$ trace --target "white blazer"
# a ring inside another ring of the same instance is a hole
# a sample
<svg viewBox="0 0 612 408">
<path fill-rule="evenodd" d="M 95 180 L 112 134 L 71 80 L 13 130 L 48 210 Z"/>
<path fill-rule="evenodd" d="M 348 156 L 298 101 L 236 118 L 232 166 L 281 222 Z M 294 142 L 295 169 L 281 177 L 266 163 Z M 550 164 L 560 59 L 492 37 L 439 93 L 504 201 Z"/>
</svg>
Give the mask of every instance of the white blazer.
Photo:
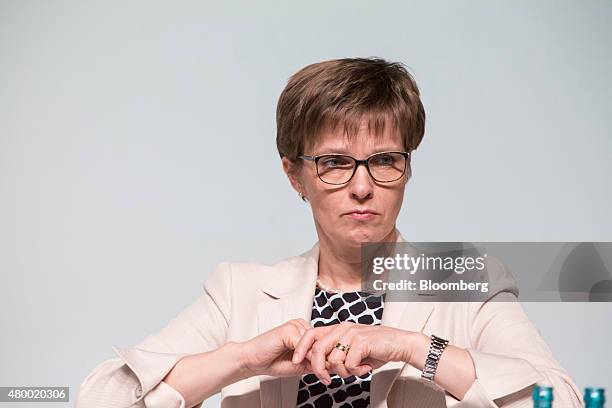
<svg viewBox="0 0 612 408">
<path fill-rule="evenodd" d="M 167 324 L 160 332 L 145 338 L 133 347 L 112 347 L 118 356 L 96 366 L 79 387 L 76 408 L 136 407 L 157 408 L 187 408 L 181 395 L 162 380 L 178 361 L 184 356 L 216 349 L 228 341 L 242 342 L 294 318 L 310 319 L 318 268 L 319 242 L 304 253 L 284 259 L 271 265 L 257 262 L 221 262 L 204 282 L 202 295 Z M 467 349 L 473 359 L 477 378 L 463 399 L 459 401 L 436 385 L 420 379 L 420 371 L 403 362 L 389 362 L 373 371 L 370 389 L 371 408 L 400 407 L 454 407 L 458 408 L 477 407 L 531 407 L 531 386 L 536 383 L 547 383 L 554 387 L 554 406 L 567 408 L 582 407 L 581 393 L 569 375 L 558 363 L 537 329 L 529 320 L 519 302 L 508 301 L 488 302 L 386 302 L 381 324 L 406 330 L 438 335 L 449 340 L 451 344 Z M 229 385 L 221 390 L 221 408 L 295 408 L 300 377 L 255 376 Z M 487 267 L 489 273 L 497 274 L 495 281 L 502 282 L 490 295 L 499 298 L 516 299 L 517 289 L 504 266 L 489 256 Z M 406 242 L 398 230 L 398 242 Z"/>
</svg>

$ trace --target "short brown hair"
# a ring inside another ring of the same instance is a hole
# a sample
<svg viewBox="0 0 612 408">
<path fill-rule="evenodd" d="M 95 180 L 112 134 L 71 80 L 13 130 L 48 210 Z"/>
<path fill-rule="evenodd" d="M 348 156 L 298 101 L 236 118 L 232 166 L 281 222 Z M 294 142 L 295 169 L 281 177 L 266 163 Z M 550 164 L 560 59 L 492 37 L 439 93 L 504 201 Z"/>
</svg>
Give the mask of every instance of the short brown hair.
<svg viewBox="0 0 612 408">
<path fill-rule="evenodd" d="M 342 125 L 346 136 L 351 137 L 357 133 L 362 120 L 368 118 L 368 128 L 377 136 L 384 130 L 385 122 L 390 118 L 395 130 L 399 131 L 405 148 L 409 151 L 416 149 L 424 136 L 425 114 L 416 82 L 403 64 L 374 57 L 370 58 L 349 58 L 329 60 L 308 65 L 290 77 L 286 86 L 279 97 L 276 114 L 277 128 L 277 146 L 280 156 L 295 161 L 303 151 L 304 147 L 315 142 L 320 132 L 327 125 L 334 131 L 337 125 Z"/>
</svg>

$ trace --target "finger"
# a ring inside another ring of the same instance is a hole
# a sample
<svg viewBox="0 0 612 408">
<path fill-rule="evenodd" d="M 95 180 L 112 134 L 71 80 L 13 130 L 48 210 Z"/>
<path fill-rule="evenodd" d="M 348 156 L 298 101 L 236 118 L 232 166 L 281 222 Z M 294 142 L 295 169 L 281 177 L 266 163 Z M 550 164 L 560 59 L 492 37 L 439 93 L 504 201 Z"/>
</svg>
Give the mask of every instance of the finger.
<svg viewBox="0 0 612 408">
<path fill-rule="evenodd" d="M 311 329 L 308 329 L 303 333 L 301 337 L 298 341 L 295 347 L 292 359 L 292 362 L 295 364 L 300 363 L 305 355 L 307 350 L 309 350 L 312 345 L 315 341 L 316 331 Z"/>
<path fill-rule="evenodd" d="M 348 372 L 356 376 L 360 376 L 372 370 L 372 366 L 368 364 L 363 364 L 362 362 L 367 356 L 367 351 L 364 345 L 357 343 L 349 349 L 349 350 L 344 361 L 344 365 Z"/>
<path fill-rule="evenodd" d="M 314 374 L 314 369 L 312 366 L 310 361 L 306 359 L 305 358 L 301 364 L 304 364 L 308 373 L 310 373 Z M 325 363 L 328 364 L 330 363 Z"/>
<path fill-rule="evenodd" d="M 297 319 L 292 319 L 291 322 L 292 323 L 301 329 L 302 333 L 303 332 L 311 328 L 310 323 L 306 321 L 303 319 L 299 318 Z"/>
<path fill-rule="evenodd" d="M 302 324 L 294 320 L 290 320 L 286 326 L 287 328 L 283 333 L 283 344 L 287 349 L 294 350 L 299 341 L 306 330 L 303 328 Z"/>
<path fill-rule="evenodd" d="M 333 328 L 315 341 L 311 348 L 312 354 L 311 362 L 315 371 L 315 375 L 328 386 L 331 382 L 331 378 L 329 373 L 326 368 L 325 361 L 327 360 L 327 356 L 333 349 L 337 342 L 336 339 L 344 337 L 346 332 L 356 325 L 352 323 L 345 322 L 327 327 Z"/>
<path fill-rule="evenodd" d="M 334 349 L 328 354 L 327 359 L 330 365 L 330 371 L 335 373 L 339 375 L 340 377 L 345 378 L 350 377 L 351 373 L 347 371 L 344 363 L 346 356 L 346 352 L 334 347 Z M 342 338 L 339 342 L 343 344 L 350 344 L 350 340 L 346 338 Z"/>
<path fill-rule="evenodd" d="M 308 359 L 308 360 L 312 360 L 312 349 L 309 349 L 304 357 Z M 331 362 L 330 364 L 329 361 L 326 364 L 326 368 L 332 367 L 331 366 Z M 337 342 L 335 342 L 333 343 L 334 347 L 331 352 L 334 352 L 335 348 L 335 346 Z M 337 350 L 341 352 L 343 351 L 339 350 Z M 334 326 L 330 326 L 328 327 L 332 327 Z M 347 344 L 349 343 L 345 343 L 343 344 Z M 329 353 L 328 354 L 329 356 Z"/>
<path fill-rule="evenodd" d="M 330 326 L 335 328 L 334 329 L 318 339 L 317 342 L 323 344 L 326 351 L 326 356 L 336 350 L 341 352 L 342 351 L 335 348 L 336 344 L 341 341 L 338 339 L 344 339 L 343 344 L 350 344 L 353 334 L 348 333 L 352 330 L 357 326 L 355 323 L 349 322 L 344 322 L 338 325 Z"/>
<path fill-rule="evenodd" d="M 305 359 L 311 360 L 312 358 L 312 351 L 313 350 L 309 349 L 305 356 Z M 326 367 L 330 364 L 328 363 L 330 362 L 326 361 Z"/>
<path fill-rule="evenodd" d="M 295 320 L 290 322 L 291 324 L 290 330 L 288 330 L 288 344 L 286 344 L 287 349 L 288 353 L 288 358 L 291 358 L 296 347 L 300 340 L 307 330 L 301 322 Z M 297 363 L 290 362 L 294 365 L 299 367 L 304 370 L 309 370 L 306 364 L 308 360 L 303 360 Z"/>
<path fill-rule="evenodd" d="M 313 344 L 320 335 L 321 337 L 325 333 L 330 330 L 331 327 L 325 326 L 315 328 L 309 327 L 302 336 L 295 348 L 292 360 L 294 364 L 301 362 L 311 348 Z M 310 355 L 307 359 L 311 360 Z"/>
<path fill-rule="evenodd" d="M 326 370 L 331 374 L 336 374 L 342 378 L 346 378 L 351 376 L 352 374 L 345 368 L 344 363 L 340 361 L 335 360 L 329 363 L 329 368 Z"/>
<path fill-rule="evenodd" d="M 295 319 L 293 322 L 294 326 L 298 329 L 298 333 L 293 349 L 296 346 L 301 338 L 310 327 L 307 322 L 306 322 L 302 319 Z"/>
<path fill-rule="evenodd" d="M 304 361 L 307 361 L 309 365 L 312 357 L 312 352 L 313 351 L 309 350 L 304 358 L 303 362 Z M 325 364 L 326 370 L 328 370 L 329 371 L 331 367 L 331 363 L 330 362 L 326 360 Z"/>
<path fill-rule="evenodd" d="M 310 359 L 314 374 L 326 385 L 329 385 L 331 382 L 331 377 L 326 367 L 327 358 L 326 351 L 326 346 L 318 341 L 315 341 L 311 349 L 312 351 L 312 358 Z"/>
</svg>

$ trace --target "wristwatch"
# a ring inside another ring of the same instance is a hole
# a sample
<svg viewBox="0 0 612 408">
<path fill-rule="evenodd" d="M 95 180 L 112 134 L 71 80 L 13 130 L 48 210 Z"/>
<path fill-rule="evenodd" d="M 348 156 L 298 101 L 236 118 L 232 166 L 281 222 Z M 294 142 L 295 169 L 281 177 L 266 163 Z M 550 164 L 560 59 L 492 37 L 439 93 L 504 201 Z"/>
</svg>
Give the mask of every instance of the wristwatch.
<svg viewBox="0 0 612 408">
<path fill-rule="evenodd" d="M 449 341 L 432 334 L 430 337 L 430 344 L 429 353 L 426 359 L 424 367 L 422 373 L 421 377 L 430 381 L 434 381 L 433 380 L 438 364 L 440 358 Z"/>
</svg>

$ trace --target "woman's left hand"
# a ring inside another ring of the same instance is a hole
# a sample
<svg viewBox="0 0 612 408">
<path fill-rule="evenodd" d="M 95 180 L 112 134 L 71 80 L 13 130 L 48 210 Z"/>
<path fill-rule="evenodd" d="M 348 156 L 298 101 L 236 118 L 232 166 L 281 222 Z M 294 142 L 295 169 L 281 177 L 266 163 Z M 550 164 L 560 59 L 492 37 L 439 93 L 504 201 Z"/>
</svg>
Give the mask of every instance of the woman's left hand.
<svg viewBox="0 0 612 408">
<path fill-rule="evenodd" d="M 304 358 L 309 359 L 314 374 L 324 383 L 328 385 L 331 381 L 330 372 L 337 373 L 342 379 L 352 375 L 360 376 L 391 361 L 402 361 L 409 362 L 412 353 L 411 346 L 411 332 L 387 326 L 358 324 L 351 322 L 344 322 L 334 325 L 311 328 L 306 331 L 296 346 L 292 362 L 297 365 Z M 341 350 L 335 347 L 337 343 L 351 346 L 347 352 Z"/>
</svg>

